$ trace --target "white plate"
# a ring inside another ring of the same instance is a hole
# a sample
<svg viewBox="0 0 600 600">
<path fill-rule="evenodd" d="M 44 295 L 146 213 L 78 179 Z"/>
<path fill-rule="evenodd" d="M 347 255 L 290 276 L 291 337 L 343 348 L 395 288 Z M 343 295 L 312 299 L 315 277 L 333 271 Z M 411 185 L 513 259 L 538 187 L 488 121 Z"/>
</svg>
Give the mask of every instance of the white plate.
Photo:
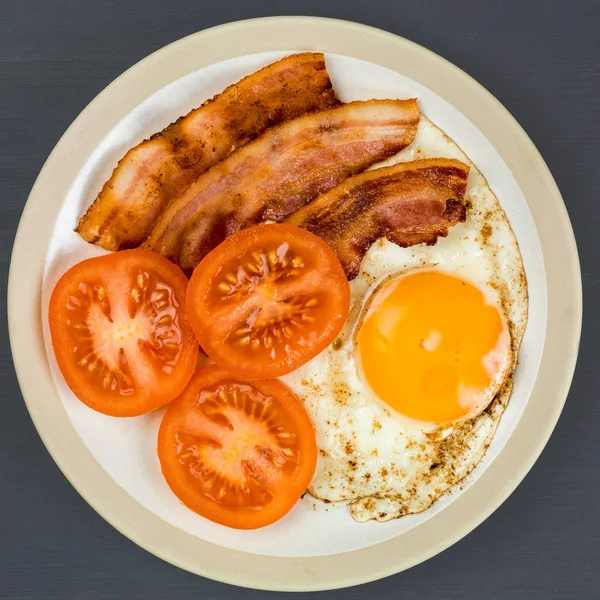
<svg viewBox="0 0 600 600">
<path fill-rule="evenodd" d="M 91 104 L 62 139 L 40 175 L 24 213 L 14 251 L 9 294 L 11 337 L 18 374 L 28 405 L 44 441 L 67 476 L 98 511 L 140 544 L 189 570 L 242 585 L 280 589 L 315 589 L 349 585 L 401 570 L 436 553 L 480 522 L 512 491 L 541 450 L 562 407 L 574 365 L 581 319 L 579 270 L 572 234 L 558 191 L 533 145 L 502 107 L 472 80 L 443 60 L 399 38 L 362 26 L 322 19 L 282 18 L 239 23 L 200 33 L 156 53 L 126 73 Z M 57 371 L 52 352 L 44 354 L 42 337 L 49 291 L 59 275 L 71 264 L 100 251 L 84 243 L 71 231 L 86 204 L 90 203 L 120 157 L 133 145 L 248 73 L 282 56 L 281 50 L 328 50 L 327 65 L 341 100 L 418 96 L 423 112 L 455 140 L 487 178 L 508 215 L 520 245 L 529 282 L 530 318 L 523 344 L 513 397 L 487 455 L 470 479 L 471 488 L 445 498 L 425 513 L 382 524 L 352 522 L 347 510 L 305 501 L 277 525 L 254 532 L 233 531 L 203 520 L 179 504 L 161 478 L 155 453 L 158 413 L 135 419 L 119 420 L 93 413 L 74 398 Z M 550 362 L 557 347 L 543 343 L 549 321 L 548 338 L 561 345 L 563 362 L 552 367 Z M 544 262 L 548 273 L 548 287 L 555 290 L 547 298 Z M 523 437 L 522 414 L 531 435 Z M 43 278 L 42 310 L 38 301 Z M 558 285 L 557 276 L 570 286 Z M 531 417 L 539 415 L 531 430 Z M 252 28 L 252 37 L 241 33 Z M 544 198 L 544 211 L 537 201 Z"/>
</svg>

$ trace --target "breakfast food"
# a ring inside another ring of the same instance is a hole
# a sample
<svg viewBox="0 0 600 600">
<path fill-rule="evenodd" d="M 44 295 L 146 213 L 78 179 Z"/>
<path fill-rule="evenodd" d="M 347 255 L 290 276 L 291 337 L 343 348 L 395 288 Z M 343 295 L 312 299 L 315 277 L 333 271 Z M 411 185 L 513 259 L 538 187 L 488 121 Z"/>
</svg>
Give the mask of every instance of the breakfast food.
<svg viewBox="0 0 600 600">
<path fill-rule="evenodd" d="M 482 459 L 508 403 L 521 340 L 527 321 L 527 285 L 519 248 L 505 214 L 483 176 L 457 145 L 420 113 L 416 99 L 337 102 L 321 54 L 301 54 L 280 61 L 252 75 L 127 154 L 78 228 L 83 237 L 113 251 L 143 242 L 143 250 L 127 250 L 79 263 L 62 277 L 52 295 L 49 310 L 50 331 L 59 368 L 75 395 L 92 408 L 114 416 L 136 416 L 169 402 L 158 432 L 158 458 L 166 483 L 183 504 L 209 520 L 232 528 L 253 529 L 271 524 L 288 513 L 306 490 L 314 499 L 341 504 L 357 522 L 384 521 L 423 511 L 460 485 Z M 208 155 L 192 148 L 204 140 L 216 149 Z M 178 130 L 195 137 L 180 145 Z M 199 346 L 204 366 L 194 373 Z"/>
<path fill-rule="evenodd" d="M 446 236 L 450 227 L 465 220 L 466 210 L 464 200 L 469 167 L 460 161 L 436 158 L 405 163 L 374 170 L 352 177 L 291 215 L 285 222 L 305 228 L 324 239 L 335 251 L 343 266 L 349 280 L 354 279 L 359 271 L 362 259 L 372 244 L 383 237 L 400 246 L 407 247 L 423 243 L 434 245 L 439 236 Z"/>
<path fill-rule="evenodd" d="M 196 366 L 198 351 L 194 336 L 185 319 L 185 295 L 187 280 L 179 268 L 159 255 L 141 250 L 131 250 L 85 260 L 72 267 L 58 281 L 51 296 L 48 314 L 52 343 L 59 367 L 69 387 L 80 400 L 95 410 L 111 416 L 138 416 L 171 401 L 183 391 Z"/>
<path fill-rule="evenodd" d="M 271 224 L 244 230 L 230 237 L 203 259 L 194 272 L 187 291 L 187 316 L 199 342 L 206 354 L 218 364 L 248 380 L 269 379 L 289 373 L 318 354 L 334 340 L 344 325 L 348 314 L 350 297 L 349 286 L 342 268 L 332 249 L 318 237 L 297 227 Z"/>
<path fill-rule="evenodd" d="M 144 241 L 157 217 L 170 200 L 180 195 L 188 185 L 209 168 L 272 126 L 312 111 L 325 109 L 338 104 L 326 69 L 323 53 L 301 53 L 284 58 L 258 71 L 229 87 L 225 91 L 130 150 L 121 160 L 87 212 L 80 220 L 77 231 L 85 240 L 112 251 L 136 247 Z"/>
<path fill-rule="evenodd" d="M 336 341 L 310 362 L 281 379 L 303 400 L 315 428 L 319 450 L 318 466 L 308 491 L 315 497 L 329 502 L 346 501 L 355 521 L 383 521 L 423 511 L 462 481 L 477 466 L 490 442 L 510 396 L 520 341 L 527 321 L 527 286 L 518 245 L 502 208 L 487 183 L 461 150 L 423 116 L 414 143 L 389 162 L 406 162 L 440 156 L 461 161 L 470 167 L 465 196 L 466 220 L 453 226 L 433 247 L 424 244 L 403 248 L 383 238 L 374 243 L 365 255 L 358 275 L 351 283 L 351 309 L 343 331 Z M 479 365 L 476 372 L 468 373 L 475 360 Z"/>
<path fill-rule="evenodd" d="M 162 470 L 168 484 L 182 502 L 197 513 L 215 522 L 239 529 L 253 529 L 271 524 L 286 514 L 305 491 L 314 473 L 317 455 L 313 426 L 300 401 L 278 380 L 267 380 L 248 383 L 213 365 L 198 370 L 183 395 L 170 404 L 161 423 L 158 438 L 158 454 Z"/>
<path fill-rule="evenodd" d="M 227 237 L 240 230 L 267 220 L 280 221 L 308 202 L 341 182 L 349 176 L 363 171 L 372 164 L 388 158 L 410 144 L 415 136 L 419 119 L 418 103 L 414 100 L 373 100 L 366 102 L 354 102 L 299 118 L 270 129 L 261 137 L 237 151 L 204 174 L 177 199 L 172 201 L 157 222 L 143 247 L 164 255 L 180 265 L 184 271 L 191 272 L 205 255 Z"/>
</svg>

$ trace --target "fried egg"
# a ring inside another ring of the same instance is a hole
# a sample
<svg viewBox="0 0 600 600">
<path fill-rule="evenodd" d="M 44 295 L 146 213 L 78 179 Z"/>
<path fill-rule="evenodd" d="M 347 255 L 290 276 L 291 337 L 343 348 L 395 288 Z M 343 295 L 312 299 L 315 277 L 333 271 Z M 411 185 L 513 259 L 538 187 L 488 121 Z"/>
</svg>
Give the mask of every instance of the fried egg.
<svg viewBox="0 0 600 600">
<path fill-rule="evenodd" d="M 337 340 L 316 358 L 282 379 L 302 399 L 314 425 L 320 457 L 308 493 L 326 502 L 346 502 L 355 521 L 385 521 L 427 509 L 468 475 L 484 455 L 510 396 L 519 346 L 527 322 L 527 285 L 518 245 L 502 208 L 482 175 L 454 142 L 423 116 L 414 143 L 385 164 L 424 158 L 443 157 L 459 159 L 471 166 L 466 195 L 468 209 L 466 221 L 452 228 L 446 238 L 440 238 L 434 246 L 399 247 L 383 238 L 373 245 L 364 258 L 359 275 L 350 283 L 352 302 L 347 324 Z"/>
</svg>

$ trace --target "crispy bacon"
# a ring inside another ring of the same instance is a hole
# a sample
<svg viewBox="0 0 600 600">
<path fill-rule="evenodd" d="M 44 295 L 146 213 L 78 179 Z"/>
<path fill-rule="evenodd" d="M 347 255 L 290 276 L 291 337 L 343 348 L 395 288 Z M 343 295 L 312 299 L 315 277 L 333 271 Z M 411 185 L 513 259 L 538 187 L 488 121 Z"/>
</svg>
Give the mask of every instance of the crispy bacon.
<svg viewBox="0 0 600 600">
<path fill-rule="evenodd" d="M 239 150 L 204 174 L 177 199 L 170 204 L 158 220 L 144 247 L 162 254 L 180 265 L 186 272 L 190 272 L 208 252 L 233 233 L 266 220 L 280 221 L 308 202 L 337 185 L 345 179 L 398 152 L 415 138 L 420 113 L 415 99 L 407 100 L 373 100 L 366 102 L 355 102 L 299 118 L 269 130 L 258 139 Z"/>
<path fill-rule="evenodd" d="M 137 246 L 144 241 L 157 217 L 168 202 L 182 193 L 186 187 L 212 166 L 226 157 L 234 150 L 258 136 L 267 128 L 312 111 L 328 108 L 337 104 L 322 53 L 303 53 L 287 57 L 264 68 L 229 87 L 222 93 L 129 151 L 119 163 L 93 204 L 81 219 L 76 231 L 87 241 L 113 251 Z"/>
<path fill-rule="evenodd" d="M 460 161 L 440 158 L 413 161 L 371 171 L 352 177 L 307 205 L 289 217 L 286 222 L 307 229 L 322 238 L 334 249 L 344 268 L 348 279 L 352 280 L 357 276 L 363 258 L 369 248 L 377 239 L 384 237 L 400 246 L 405 247 L 423 243 L 433 245 L 440 236 L 445 238 L 450 227 L 465 220 L 466 212 L 464 197 L 469 167 Z"/>
</svg>

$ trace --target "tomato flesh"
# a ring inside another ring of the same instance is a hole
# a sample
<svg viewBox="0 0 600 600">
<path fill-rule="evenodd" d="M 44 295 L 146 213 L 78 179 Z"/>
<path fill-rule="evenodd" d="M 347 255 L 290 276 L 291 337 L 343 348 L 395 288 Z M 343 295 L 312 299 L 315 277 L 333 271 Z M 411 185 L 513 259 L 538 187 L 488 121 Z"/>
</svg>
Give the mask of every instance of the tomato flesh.
<svg viewBox="0 0 600 600">
<path fill-rule="evenodd" d="M 270 524 L 282 517 L 293 507 L 310 482 L 315 470 L 317 450 L 313 428 L 300 400 L 280 382 L 275 380 L 243 382 L 214 364 L 196 372 L 183 395 L 169 405 L 159 429 L 158 452 L 163 474 L 170 488 L 186 506 L 208 519 L 233 528 L 252 529 Z"/>
<path fill-rule="evenodd" d="M 52 294 L 49 309 L 49 322 L 53 346 L 59 367 L 71 389 L 86 404 L 97 411 L 114 416 L 136 416 L 169 402 L 180 394 L 191 376 L 197 360 L 197 344 L 185 316 L 185 301 L 186 279 L 180 269 L 159 255 L 139 250 L 131 250 L 81 261 L 61 277 Z"/>
<path fill-rule="evenodd" d="M 290 372 L 315 356 L 334 340 L 342 328 L 348 315 L 350 299 L 349 286 L 342 267 L 332 249 L 316 236 L 305 230 L 288 225 L 274 224 L 255 227 L 235 234 L 206 256 L 193 273 L 187 293 L 188 318 L 203 350 L 218 364 L 249 380 L 274 378 Z"/>
</svg>

